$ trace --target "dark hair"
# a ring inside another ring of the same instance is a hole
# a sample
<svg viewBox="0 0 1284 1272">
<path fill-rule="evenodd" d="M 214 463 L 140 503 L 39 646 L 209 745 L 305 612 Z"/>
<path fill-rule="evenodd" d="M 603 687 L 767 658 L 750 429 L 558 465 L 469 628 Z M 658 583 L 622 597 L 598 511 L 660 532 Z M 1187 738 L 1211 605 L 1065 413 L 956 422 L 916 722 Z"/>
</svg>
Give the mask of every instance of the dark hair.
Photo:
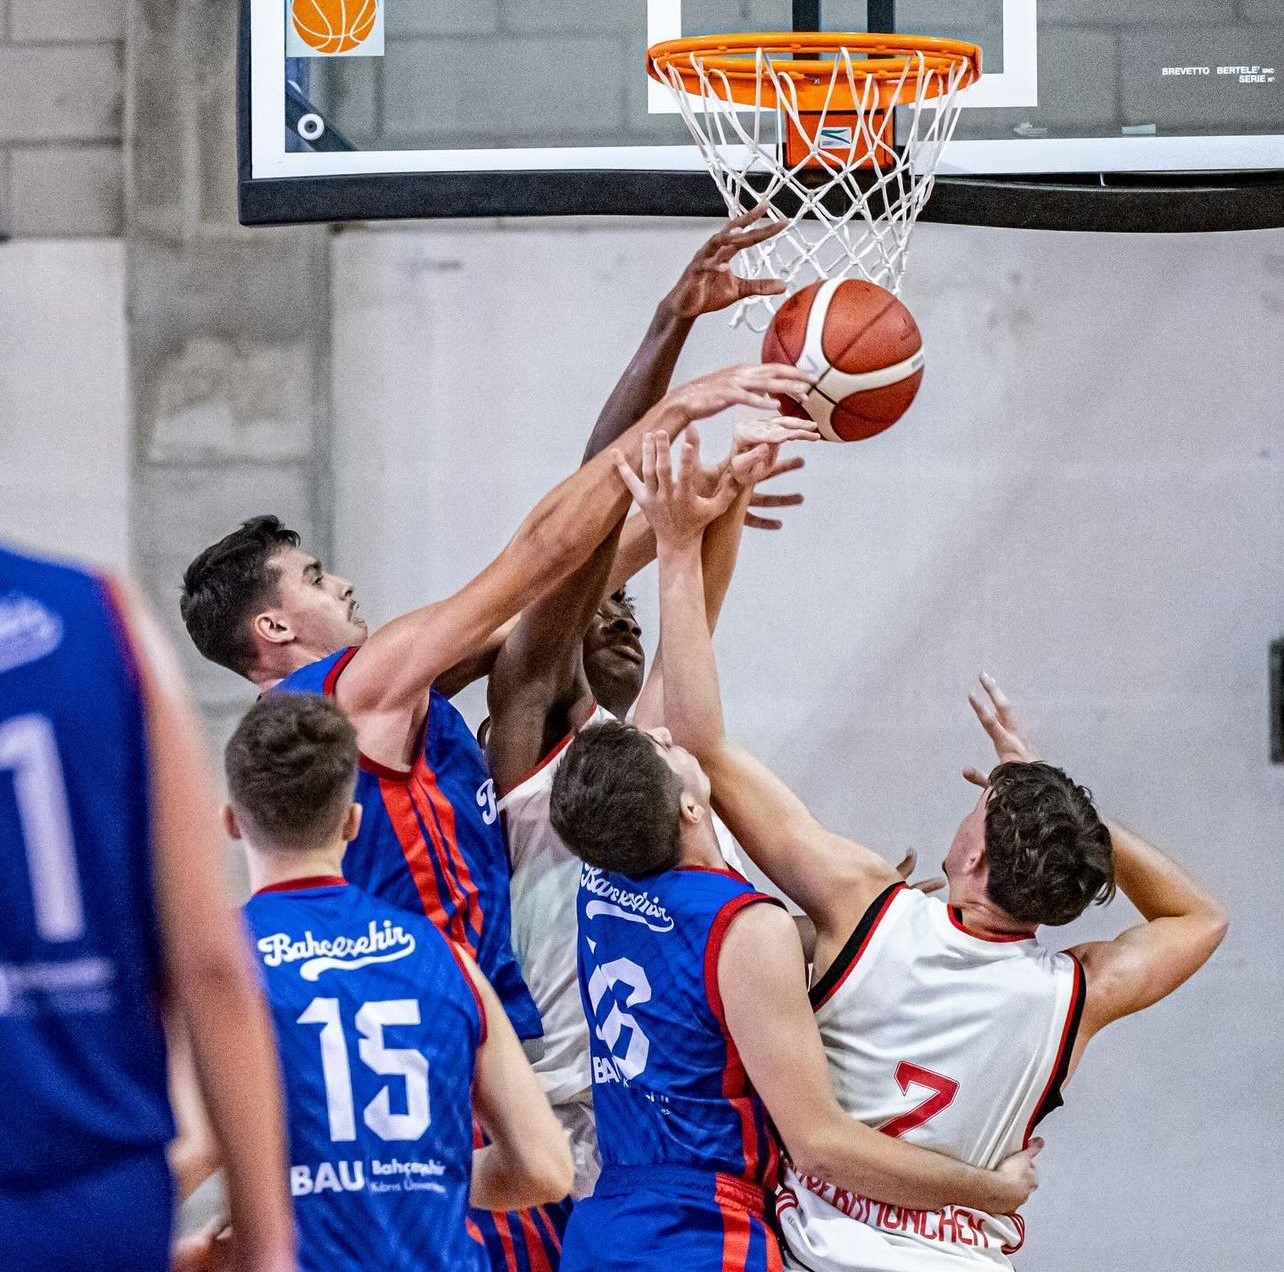
<svg viewBox="0 0 1284 1272">
<path fill-rule="evenodd" d="M 1112 842 L 1108 830 L 1096 812 L 1088 789 L 1074 783 L 1062 770 L 1041 762 L 1009 762 L 998 765 L 990 775 L 990 792 L 985 808 L 985 855 L 988 871 L 988 894 L 1008 915 L 1025 924 L 1058 926 L 1076 919 L 1090 904 L 1108 901 L 1115 892 Z"/>
<path fill-rule="evenodd" d="M 264 695 L 241 721 L 225 748 L 225 765 L 232 805 L 276 848 L 301 849 L 313 847 L 336 832 L 351 801 L 357 775 L 358 751 L 355 731 L 344 713 L 332 700 L 317 695 L 277 692 Z"/>
<path fill-rule="evenodd" d="M 554 829 L 573 853 L 592 866 L 638 878 L 676 867 L 680 859 L 680 781 L 658 753 L 652 739 L 628 723 L 607 721 L 580 731 L 563 754 L 552 783 L 550 817 Z"/>
<path fill-rule="evenodd" d="M 255 650 L 248 622 L 258 608 L 275 600 L 277 583 L 268 563 L 281 548 L 299 546 L 300 536 L 272 515 L 260 515 L 243 522 L 242 526 L 199 554 L 185 570 L 179 607 L 190 637 L 204 657 L 248 677 L 254 666 Z"/>
</svg>

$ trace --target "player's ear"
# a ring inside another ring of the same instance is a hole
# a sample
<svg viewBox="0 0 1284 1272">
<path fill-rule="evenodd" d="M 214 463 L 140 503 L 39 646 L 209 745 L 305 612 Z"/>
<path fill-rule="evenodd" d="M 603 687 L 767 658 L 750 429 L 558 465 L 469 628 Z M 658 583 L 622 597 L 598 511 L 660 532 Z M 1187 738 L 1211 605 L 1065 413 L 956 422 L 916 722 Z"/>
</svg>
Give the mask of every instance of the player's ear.
<svg viewBox="0 0 1284 1272">
<path fill-rule="evenodd" d="M 341 837 L 346 842 L 352 842 L 357 836 L 362 822 L 363 808 L 361 804 L 354 802 L 347 809 L 341 829 Z"/>
<path fill-rule="evenodd" d="M 680 801 L 680 816 L 683 822 L 693 827 L 698 826 L 706 816 L 706 810 L 692 793 L 683 791 Z"/>
<path fill-rule="evenodd" d="M 229 803 L 225 803 L 222 808 L 222 822 L 223 828 L 228 837 L 235 840 L 243 839 L 243 834 L 233 806 Z"/>
<path fill-rule="evenodd" d="M 266 611 L 254 616 L 251 625 L 252 631 L 258 637 L 269 644 L 282 644 L 289 643 L 295 639 L 295 634 L 291 625 L 279 612 Z"/>
</svg>

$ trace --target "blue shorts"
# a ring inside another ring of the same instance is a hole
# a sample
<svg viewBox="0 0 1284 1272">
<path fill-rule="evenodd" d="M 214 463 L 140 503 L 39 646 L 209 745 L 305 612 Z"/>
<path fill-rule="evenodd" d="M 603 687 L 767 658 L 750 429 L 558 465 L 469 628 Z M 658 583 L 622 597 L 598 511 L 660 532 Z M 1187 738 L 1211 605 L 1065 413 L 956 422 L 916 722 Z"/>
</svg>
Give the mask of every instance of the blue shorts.
<svg viewBox="0 0 1284 1272">
<path fill-rule="evenodd" d="M 574 1203 L 569 1199 L 522 1212 L 502 1213 L 473 1209 L 469 1211 L 468 1228 L 485 1246 L 487 1266 L 494 1272 L 558 1272 L 562 1251 L 563 1237 Z"/>
<path fill-rule="evenodd" d="M 163 1147 L 134 1154 L 54 1187 L 23 1189 L 0 1185 L 0 1269 L 38 1268 L 42 1272 L 164 1272 L 168 1269 L 174 1206 L 173 1187 Z"/>
<path fill-rule="evenodd" d="M 653 1168 L 604 1168 L 593 1197 L 577 1202 L 567 1228 L 560 1272 L 780 1272 L 782 1261 L 776 1237 L 764 1220 L 762 1191 L 729 1176 L 683 1168 L 662 1166 Z"/>
</svg>

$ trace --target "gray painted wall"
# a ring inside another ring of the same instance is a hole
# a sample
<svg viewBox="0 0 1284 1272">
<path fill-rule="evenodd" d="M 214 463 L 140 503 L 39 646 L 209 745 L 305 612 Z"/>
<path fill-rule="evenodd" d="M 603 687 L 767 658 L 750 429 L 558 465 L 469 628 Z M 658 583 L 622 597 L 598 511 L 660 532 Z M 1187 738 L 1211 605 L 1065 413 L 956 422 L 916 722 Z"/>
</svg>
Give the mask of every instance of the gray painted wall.
<svg viewBox="0 0 1284 1272">
<path fill-rule="evenodd" d="M 932 869 L 972 800 L 958 770 L 987 756 L 964 699 L 977 671 L 991 669 L 1015 695 L 1047 755 L 1093 787 L 1105 807 L 1188 862 L 1230 901 L 1232 933 L 1211 967 L 1170 1001 L 1100 1037 L 1053 1119 L 1022 1266 L 1046 1271 L 1266 1268 L 1276 1261 L 1270 1217 L 1284 1200 L 1274 1079 L 1284 1028 L 1275 913 L 1284 880 L 1284 770 L 1267 763 L 1267 644 L 1284 629 L 1284 370 L 1284 234 L 1163 238 L 1056 235 L 932 226 L 918 228 L 905 295 L 924 332 L 929 368 L 913 414 L 879 439 L 846 448 L 812 446 L 803 482 L 809 501 L 780 534 L 751 533 L 718 638 L 731 726 L 792 780 L 822 818 L 894 856 L 913 846 Z M 463 225 L 343 234 L 332 243 L 336 565 L 355 579 L 366 610 L 379 620 L 455 588 L 497 551 L 535 499 L 575 463 L 598 407 L 640 335 L 654 302 L 708 227 L 691 223 Z M 757 340 L 712 318 L 697 329 L 679 375 L 756 357 Z M 1123 901 L 1053 937 L 1066 944 L 1134 921 Z M 645 624 L 655 630 L 653 581 L 638 586 Z"/>
</svg>

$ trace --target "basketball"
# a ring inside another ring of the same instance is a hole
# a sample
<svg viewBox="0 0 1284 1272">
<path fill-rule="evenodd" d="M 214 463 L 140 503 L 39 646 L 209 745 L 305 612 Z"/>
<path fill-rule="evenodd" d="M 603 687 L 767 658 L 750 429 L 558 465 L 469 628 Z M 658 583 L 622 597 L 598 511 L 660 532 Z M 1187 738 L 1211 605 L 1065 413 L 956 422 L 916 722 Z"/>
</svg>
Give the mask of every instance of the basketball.
<svg viewBox="0 0 1284 1272">
<path fill-rule="evenodd" d="M 295 31 L 304 42 L 319 53 L 331 55 L 345 53 L 357 47 L 369 37 L 374 27 L 378 11 L 377 0 L 293 0 L 291 10 Z"/>
<path fill-rule="evenodd" d="M 860 279 L 830 279 L 804 287 L 784 302 L 764 336 L 762 361 L 794 364 L 815 376 L 814 386 L 803 403 L 781 399 L 783 414 L 814 419 L 826 440 L 855 441 L 872 437 L 897 422 L 913 402 L 923 375 L 922 337 L 910 311 L 888 290 Z"/>
</svg>

